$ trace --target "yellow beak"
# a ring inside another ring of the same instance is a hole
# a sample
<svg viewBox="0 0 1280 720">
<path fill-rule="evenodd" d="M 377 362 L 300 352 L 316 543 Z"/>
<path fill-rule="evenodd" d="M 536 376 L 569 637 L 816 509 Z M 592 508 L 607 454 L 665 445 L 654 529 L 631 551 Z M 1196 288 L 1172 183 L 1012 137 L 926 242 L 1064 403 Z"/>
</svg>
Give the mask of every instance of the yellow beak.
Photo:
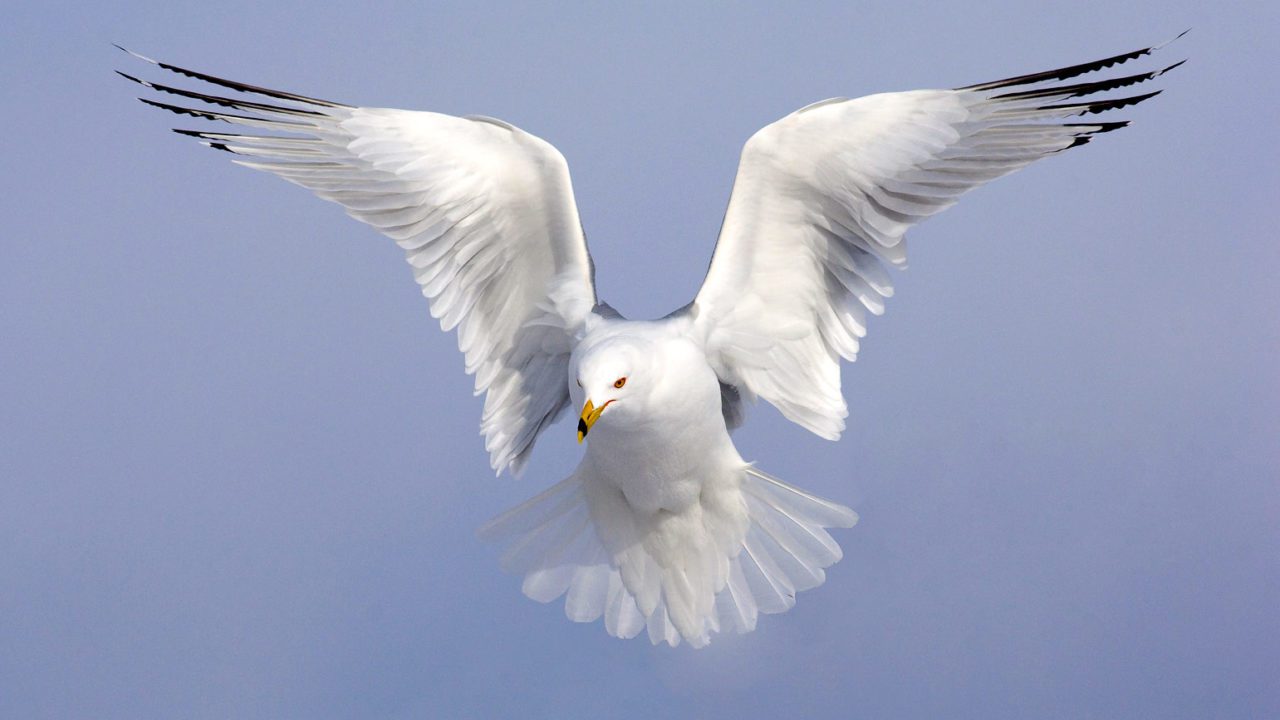
<svg viewBox="0 0 1280 720">
<path fill-rule="evenodd" d="M 584 439 L 603 411 L 609 403 L 608 401 L 597 409 L 589 399 L 584 406 L 577 427 L 577 435 L 578 443 L 582 443 Z"/>
</svg>

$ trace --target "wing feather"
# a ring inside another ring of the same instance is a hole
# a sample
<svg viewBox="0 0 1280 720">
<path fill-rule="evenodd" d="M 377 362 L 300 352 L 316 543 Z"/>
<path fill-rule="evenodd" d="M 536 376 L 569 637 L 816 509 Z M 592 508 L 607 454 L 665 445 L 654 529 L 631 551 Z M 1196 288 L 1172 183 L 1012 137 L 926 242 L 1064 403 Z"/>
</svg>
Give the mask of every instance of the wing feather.
<svg viewBox="0 0 1280 720">
<path fill-rule="evenodd" d="M 838 438 L 848 409 L 840 391 L 839 361 L 855 359 L 866 330 L 865 311 L 881 315 L 894 288 L 882 264 L 906 267 L 906 230 L 954 204 L 967 191 L 1049 155 L 1089 142 L 1094 136 L 1127 126 L 1127 121 L 1066 121 L 1132 106 L 1157 95 L 1160 90 L 1114 98 L 1079 100 L 1096 94 L 1141 85 L 1179 66 L 1070 85 L 1061 82 L 1147 56 L 1161 45 L 1086 63 L 952 90 L 925 90 L 873 95 L 851 100 L 837 98 L 812 104 L 760 130 L 746 143 L 715 253 L 703 285 L 689 310 L 722 384 L 768 400 L 789 419 L 828 439 Z"/>
<path fill-rule="evenodd" d="M 269 98 L 269 102 L 217 95 L 153 82 L 119 73 L 149 90 L 199 104 L 192 108 L 142 97 L 146 104 L 182 115 L 265 131 L 248 133 L 179 129 L 175 131 L 237 156 L 237 164 L 275 174 L 345 208 L 348 214 L 396 241 L 403 250 L 434 316 L 445 330 L 456 329 L 467 372 L 474 375 L 477 394 L 486 393 L 481 426 L 494 470 L 521 471 L 540 431 L 561 413 L 568 403 L 567 372 L 569 354 L 596 304 L 591 267 L 564 157 L 550 144 L 505 122 L 479 116 L 463 118 L 428 112 L 356 107 L 223 79 L 129 53 L 164 70 L 234 91 Z"/>
</svg>

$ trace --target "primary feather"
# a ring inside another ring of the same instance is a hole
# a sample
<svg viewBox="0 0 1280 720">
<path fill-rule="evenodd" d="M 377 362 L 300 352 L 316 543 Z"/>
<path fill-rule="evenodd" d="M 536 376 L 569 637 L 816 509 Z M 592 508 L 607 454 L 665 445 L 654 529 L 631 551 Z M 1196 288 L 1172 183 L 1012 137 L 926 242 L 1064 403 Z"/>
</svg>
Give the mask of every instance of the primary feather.
<svg viewBox="0 0 1280 720">
<path fill-rule="evenodd" d="M 622 638 L 646 632 L 653 643 L 705 645 L 715 632 L 753 630 L 759 614 L 786 611 L 799 591 L 818 586 L 842 552 L 826 529 L 854 525 L 853 511 L 789 485 L 742 460 L 728 433 L 743 421 L 746 400 L 763 397 L 794 422 L 828 439 L 838 439 L 848 413 L 840 388 L 840 360 L 854 360 L 867 329 L 865 313 L 880 314 L 894 290 L 885 266 L 905 266 L 907 228 L 953 205 L 965 191 L 1127 124 L 1092 117 L 1145 101 L 1160 91 L 1095 98 L 1152 80 L 1175 67 L 1086 82 L 1065 81 L 1148 56 L 1157 46 L 1077 65 L 949 90 L 923 90 L 827 100 L 807 106 L 758 131 L 746 144 L 711 266 L 694 302 L 660 321 L 630 322 L 599 301 L 564 158 L 550 144 L 501 120 L 353 106 L 247 84 L 129 54 L 169 72 L 270 102 L 198 92 L 119 74 L 156 92 L 189 104 L 143 98 L 148 105 L 190 117 L 227 123 L 249 131 L 176 130 L 251 166 L 307 188 L 398 243 L 443 329 L 455 329 L 477 392 L 486 394 L 481 426 L 494 470 L 522 471 L 538 435 L 570 405 L 583 408 L 578 427 L 588 449 L 572 476 L 486 525 L 481 534 L 508 542 L 502 567 L 524 576 L 523 592 L 544 603 L 564 596 L 567 617 L 583 623 L 603 619 L 607 632 Z"/>
</svg>

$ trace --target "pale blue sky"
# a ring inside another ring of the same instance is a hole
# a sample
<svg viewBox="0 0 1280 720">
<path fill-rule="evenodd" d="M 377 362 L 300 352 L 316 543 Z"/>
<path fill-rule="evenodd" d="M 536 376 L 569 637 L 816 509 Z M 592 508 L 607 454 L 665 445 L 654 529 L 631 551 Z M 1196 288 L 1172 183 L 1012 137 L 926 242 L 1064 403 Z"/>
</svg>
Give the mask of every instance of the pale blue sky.
<svg viewBox="0 0 1280 720">
<path fill-rule="evenodd" d="M 799 8 L 664 4 L 630 12 L 567 5 L 392 3 L 319 10 L 308 3 L 71 3 L 7 13 L 0 35 L 6 137 L 0 283 L 0 718 L 830 717 L 835 718 L 1266 718 L 1280 716 L 1280 350 L 1276 50 L 1280 14 L 1271 3 L 994 3 L 820 3 Z M 1123 113 L 1135 125 L 986 187 L 911 233 L 912 266 L 845 377 L 851 429 L 839 444 L 816 439 L 762 404 L 735 438 L 744 456 L 781 477 L 856 508 L 861 524 L 837 535 L 846 553 L 825 584 L 748 636 L 720 636 L 703 652 L 617 640 L 524 597 L 473 528 L 568 473 L 580 454 L 568 422 L 545 433 L 523 480 L 492 477 L 477 429 L 480 409 L 451 338 L 439 332 L 394 245 L 306 193 L 167 132 L 182 121 L 146 108 L 113 69 L 148 73 L 108 43 L 229 77 L 352 103 L 500 116 L 554 143 L 568 158 L 603 297 L 631 317 L 662 316 L 694 295 L 712 249 L 742 142 L 760 126 L 822 97 L 966 84 L 1093 59 L 1165 40 L 1190 26 L 1195 29 L 1147 67 L 1192 59 L 1161 81 L 1165 95 Z"/>
</svg>

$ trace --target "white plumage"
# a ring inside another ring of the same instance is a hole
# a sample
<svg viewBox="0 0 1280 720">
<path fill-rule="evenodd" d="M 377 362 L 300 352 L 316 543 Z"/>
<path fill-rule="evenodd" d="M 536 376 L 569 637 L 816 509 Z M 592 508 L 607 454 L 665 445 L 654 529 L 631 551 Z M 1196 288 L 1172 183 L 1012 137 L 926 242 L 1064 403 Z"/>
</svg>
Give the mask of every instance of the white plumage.
<svg viewBox="0 0 1280 720">
<path fill-rule="evenodd" d="M 788 485 L 742 460 L 730 437 L 751 398 L 765 398 L 791 420 L 827 439 L 839 438 L 848 412 L 840 390 L 840 359 L 854 360 L 866 330 L 865 312 L 880 314 L 894 289 L 883 265 L 906 266 L 904 232 L 979 185 L 1128 123 L 1072 120 L 1141 102 L 1157 93 L 1102 100 L 1082 98 L 1151 80 L 1172 68 L 1074 85 L 1062 81 L 1146 56 L 1158 48 L 1146 48 L 1090 63 L 956 89 L 892 93 L 814 103 L 760 130 L 746 143 L 716 250 L 702 288 L 690 305 L 659 321 L 627 321 L 599 301 L 565 160 L 549 143 L 497 119 L 350 106 L 239 83 L 136 56 L 169 71 L 273 102 L 221 97 L 126 77 L 151 89 L 216 106 L 202 110 L 149 100 L 143 102 L 178 113 L 262 130 L 244 133 L 177 130 L 239 157 L 238 163 L 281 176 L 335 203 L 400 244 L 442 328 L 455 329 L 477 392 L 486 394 L 481 426 L 494 470 L 522 471 L 538 434 L 572 405 L 587 452 L 572 476 L 486 525 L 482 534 L 508 542 L 503 568 L 524 576 L 523 592 L 544 603 L 564 596 L 567 617 L 583 623 L 602 619 L 609 634 L 630 638 L 645 630 L 653 643 L 705 645 L 714 632 L 752 630 L 760 614 L 790 609 L 797 592 L 820 585 L 842 551 L 826 530 L 855 524 L 853 511 Z"/>
</svg>

